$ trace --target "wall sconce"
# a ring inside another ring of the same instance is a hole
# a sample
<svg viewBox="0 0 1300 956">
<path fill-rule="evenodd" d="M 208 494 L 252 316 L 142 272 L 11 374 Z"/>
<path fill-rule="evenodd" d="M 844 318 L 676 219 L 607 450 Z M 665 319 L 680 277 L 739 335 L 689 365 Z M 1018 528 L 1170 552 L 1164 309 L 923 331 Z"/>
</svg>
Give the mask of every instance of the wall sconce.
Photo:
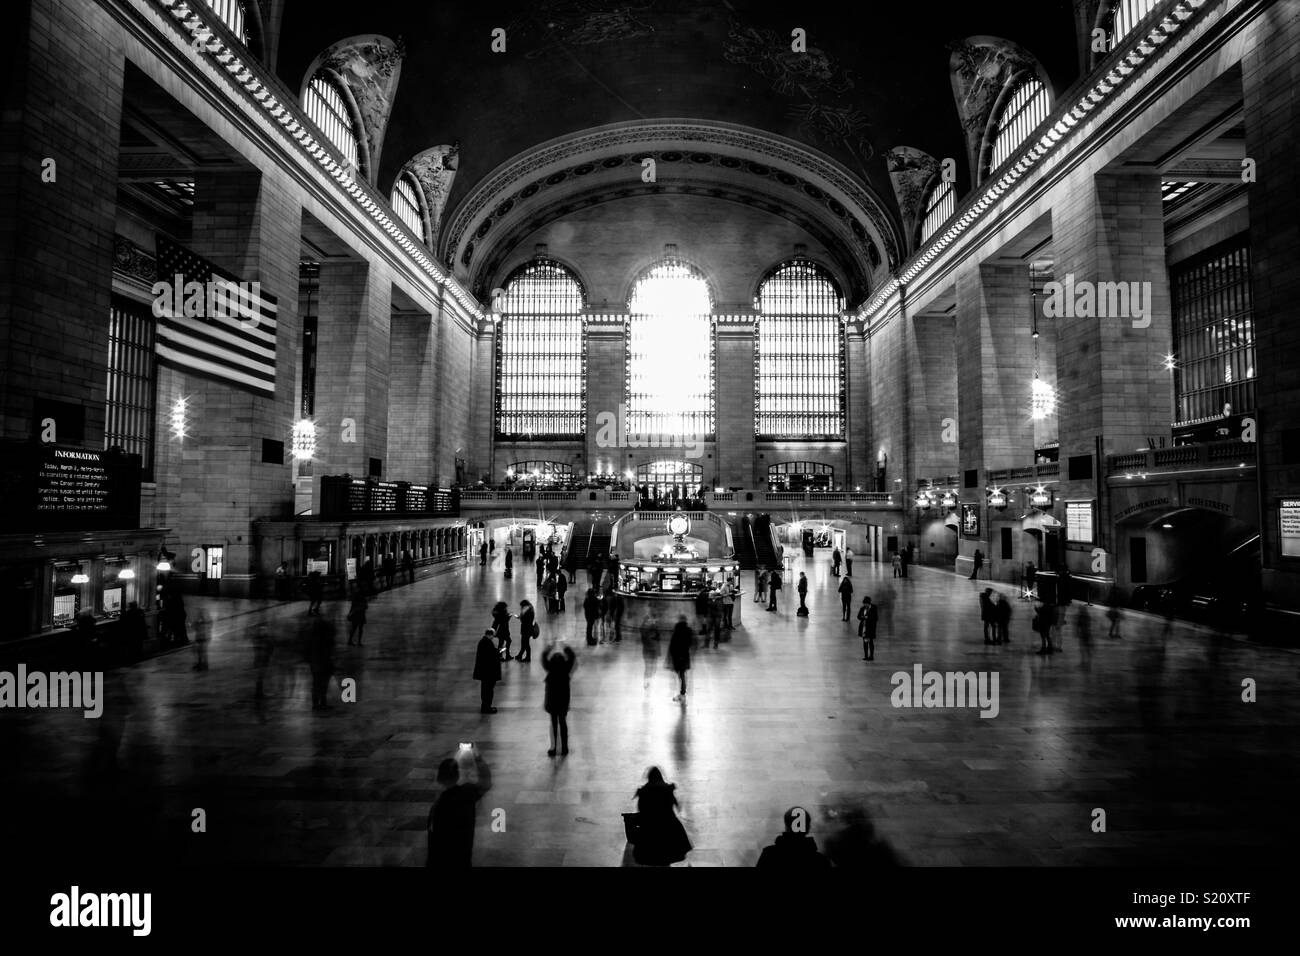
<svg viewBox="0 0 1300 956">
<path fill-rule="evenodd" d="M 1008 502 L 1007 495 L 999 489 L 995 488 L 989 495 L 988 503 L 990 507 L 1001 509 L 1006 509 Z"/>
<path fill-rule="evenodd" d="M 85 573 L 84 569 L 81 565 L 77 565 L 77 571 L 71 576 L 70 583 L 77 585 L 86 584 L 90 581 L 88 574 Z"/>
<path fill-rule="evenodd" d="M 1033 490 L 1030 495 L 1030 502 L 1034 507 L 1041 508 L 1049 506 L 1052 500 L 1052 496 L 1044 487 L 1040 485 Z"/>
<path fill-rule="evenodd" d="M 170 559 L 175 555 L 168 551 L 164 548 L 160 548 L 157 559 L 156 570 L 160 572 L 170 572 L 172 568 Z"/>
<path fill-rule="evenodd" d="M 123 555 L 119 555 L 118 560 L 124 565 L 119 571 L 117 576 L 118 580 L 133 580 L 136 576 L 134 569 L 126 563 L 127 559 Z"/>
</svg>

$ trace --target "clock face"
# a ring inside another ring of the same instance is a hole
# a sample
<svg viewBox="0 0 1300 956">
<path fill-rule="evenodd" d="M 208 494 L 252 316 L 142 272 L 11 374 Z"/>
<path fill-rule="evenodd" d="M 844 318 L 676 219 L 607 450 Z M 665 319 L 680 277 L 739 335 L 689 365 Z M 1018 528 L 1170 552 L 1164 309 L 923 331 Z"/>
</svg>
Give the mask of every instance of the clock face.
<svg viewBox="0 0 1300 956">
<path fill-rule="evenodd" d="M 684 535 L 690 530 L 691 524 L 689 518 L 683 515 L 678 515 L 669 519 L 668 525 L 668 529 L 671 534 L 678 536 Z"/>
</svg>

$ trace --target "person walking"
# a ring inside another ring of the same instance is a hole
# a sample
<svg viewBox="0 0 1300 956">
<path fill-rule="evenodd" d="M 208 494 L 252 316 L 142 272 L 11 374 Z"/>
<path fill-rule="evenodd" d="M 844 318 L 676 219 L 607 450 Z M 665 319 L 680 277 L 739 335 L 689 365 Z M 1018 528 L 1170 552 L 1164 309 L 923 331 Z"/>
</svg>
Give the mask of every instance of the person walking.
<svg viewBox="0 0 1300 956">
<path fill-rule="evenodd" d="M 576 655 L 567 645 L 559 649 L 552 644 L 543 650 L 542 666 L 546 672 L 545 683 L 544 708 L 550 717 L 550 748 L 546 755 L 554 757 L 557 751 L 557 735 L 561 756 L 567 756 L 569 752 L 568 741 L 567 713 L 570 705 L 570 686 L 571 676 L 576 664 Z"/>
<path fill-rule="evenodd" d="M 784 832 L 776 837 L 773 843 L 762 850 L 755 868 L 798 870 L 826 870 L 832 867 L 830 860 L 818 851 L 816 842 L 809 834 L 809 812 L 801 807 L 793 807 L 784 814 Z"/>
<path fill-rule="evenodd" d="M 796 590 L 799 598 L 799 607 L 796 613 L 799 616 L 809 616 L 809 610 L 806 605 L 806 599 L 809 587 L 805 572 L 801 571 L 799 579 L 796 586 Z"/>
<path fill-rule="evenodd" d="M 536 612 L 534 606 L 527 600 L 521 600 L 519 613 L 521 645 L 520 651 L 516 658 L 517 662 L 531 662 L 531 651 L 530 642 L 539 635 L 539 628 L 536 622 Z"/>
<path fill-rule="evenodd" d="M 897 551 L 894 551 L 892 557 L 893 578 L 898 578 L 902 576 L 901 552 Z"/>
<path fill-rule="evenodd" d="M 535 563 L 536 569 L 537 585 L 540 590 L 543 586 L 546 576 L 546 567 L 545 552 L 538 553 Z"/>
<path fill-rule="evenodd" d="M 996 613 L 994 603 L 991 596 L 993 592 L 993 588 L 986 588 L 979 596 L 980 617 L 983 627 L 984 644 L 994 644 L 993 638 L 996 633 Z"/>
<path fill-rule="evenodd" d="M 613 640 L 620 643 L 622 639 L 621 627 L 625 609 L 625 603 L 621 594 L 614 590 L 609 596 L 609 614 L 612 620 L 614 635 Z"/>
<path fill-rule="evenodd" d="M 383 564 L 383 572 L 387 583 L 385 588 L 390 590 L 394 587 L 397 568 L 397 563 L 393 554 L 384 555 Z"/>
<path fill-rule="evenodd" d="M 312 709 L 318 711 L 330 708 L 326 700 L 329 679 L 333 671 L 333 654 L 335 639 L 333 622 L 319 617 L 310 625 L 309 648 L 309 663 L 312 679 Z"/>
<path fill-rule="evenodd" d="M 596 646 L 597 640 L 594 631 L 596 623 L 600 620 L 601 612 L 600 601 L 593 587 L 588 587 L 583 604 L 583 609 L 586 622 L 586 641 L 589 646 Z"/>
<path fill-rule="evenodd" d="M 1106 616 L 1109 622 L 1109 626 L 1108 637 L 1116 639 L 1122 639 L 1121 629 L 1122 619 L 1122 612 L 1120 608 L 1117 604 L 1113 604 L 1106 610 Z"/>
<path fill-rule="evenodd" d="M 557 584 L 554 575 L 548 574 L 542 586 L 542 594 L 548 614 L 553 614 L 557 613 L 558 606 L 557 591 Z"/>
<path fill-rule="evenodd" d="M 408 584 L 413 584 L 415 581 L 415 566 L 411 552 L 408 550 L 403 553 L 401 568 L 406 575 Z"/>
<path fill-rule="evenodd" d="M 679 692 L 672 700 L 677 701 L 684 701 L 687 691 L 686 673 L 691 667 L 691 650 L 694 639 L 694 634 L 683 616 L 677 623 L 670 638 L 668 654 L 671 666 L 678 676 L 680 685 Z"/>
<path fill-rule="evenodd" d="M 196 671 L 206 671 L 208 667 L 208 644 L 211 638 L 211 622 L 206 611 L 200 609 L 193 619 L 195 654 L 196 662 L 192 668 Z"/>
<path fill-rule="evenodd" d="M 1035 612 L 1035 617 L 1031 628 L 1040 634 L 1041 645 L 1038 654 L 1050 654 L 1052 650 L 1051 629 L 1055 622 L 1055 609 L 1051 604 L 1044 603 L 1039 605 Z"/>
<path fill-rule="evenodd" d="M 494 556 L 495 552 L 495 540 L 493 537 L 489 537 L 488 542 L 488 555 L 490 560 Z"/>
<path fill-rule="evenodd" d="M 844 615 L 843 620 L 847 621 L 849 618 L 849 614 L 853 609 L 853 579 L 851 575 L 845 574 L 844 580 L 840 581 L 840 607 Z"/>
<path fill-rule="evenodd" d="M 778 609 L 777 604 L 777 594 L 782 588 L 782 577 L 779 569 L 773 569 L 770 573 L 769 584 L 770 602 L 767 611 L 775 611 Z"/>
<path fill-rule="evenodd" d="M 282 561 L 276 569 L 275 574 L 275 592 L 277 600 L 283 601 L 288 599 L 288 562 Z"/>
<path fill-rule="evenodd" d="M 852 574 L 852 568 L 854 553 L 851 547 L 846 547 L 844 554 L 846 573 L 850 575 Z"/>
<path fill-rule="evenodd" d="M 305 585 L 309 600 L 309 608 L 307 614 L 312 615 L 319 615 L 324 593 L 324 582 L 322 573 L 318 570 L 312 570 L 308 575 Z"/>
<path fill-rule="evenodd" d="M 842 560 L 842 556 L 841 551 L 837 548 L 835 548 L 832 553 L 832 572 L 834 576 L 839 576 Z"/>
<path fill-rule="evenodd" d="M 995 643 L 1000 644 L 1009 643 L 1009 625 L 1012 609 L 1004 594 L 999 593 L 995 607 L 996 636 Z"/>
<path fill-rule="evenodd" d="M 478 562 L 480 567 L 487 564 L 488 552 L 488 548 L 486 540 L 479 543 L 478 550 Z"/>
<path fill-rule="evenodd" d="M 735 588 L 730 578 L 723 582 L 721 590 L 722 609 L 723 615 L 722 626 L 728 631 L 734 630 L 733 620 L 735 597 Z"/>
<path fill-rule="evenodd" d="M 901 556 L 901 578 L 908 578 L 908 571 L 909 567 L 912 562 L 912 550 L 910 544 L 903 549 Z"/>
<path fill-rule="evenodd" d="M 493 632 L 497 639 L 497 648 L 498 654 L 503 660 L 507 661 L 511 659 L 510 649 L 512 644 L 512 638 L 510 632 L 510 620 L 512 616 L 505 601 L 498 601 L 494 606 L 492 612 Z"/>
<path fill-rule="evenodd" d="M 709 638 L 712 604 L 710 591 L 706 587 L 697 592 L 694 603 L 697 617 L 697 627 L 703 639 L 703 646 L 707 650 Z"/>
<path fill-rule="evenodd" d="M 490 767 L 481 759 L 475 745 L 462 746 L 456 757 L 445 759 L 440 763 L 436 779 L 442 790 L 431 807 L 427 822 L 427 852 L 426 867 L 450 869 L 471 868 L 476 819 L 477 804 L 491 787 Z"/>
<path fill-rule="evenodd" d="M 647 774 L 647 782 L 634 793 L 637 801 L 636 837 L 633 847 L 633 859 L 637 864 L 645 866 L 669 866 L 685 859 L 692 846 L 684 828 L 675 813 L 679 803 L 675 793 L 675 785 L 667 783 L 658 767 L 651 767 Z"/>
<path fill-rule="evenodd" d="M 504 577 L 509 578 L 513 576 L 513 552 L 512 548 L 508 546 L 505 551 L 504 568 Z"/>
<path fill-rule="evenodd" d="M 565 597 L 568 589 L 568 580 L 564 570 L 561 568 L 556 571 L 556 589 L 557 613 L 564 613 L 566 610 Z"/>
<path fill-rule="evenodd" d="M 969 579 L 977 579 L 984 562 L 984 556 L 981 550 L 977 548 L 974 553 L 973 560 L 973 569 Z"/>
<path fill-rule="evenodd" d="M 755 570 L 755 584 L 753 601 L 756 603 L 761 603 L 766 601 L 767 580 L 767 569 L 763 566 L 758 566 Z"/>
<path fill-rule="evenodd" d="M 879 615 L 877 607 L 868 595 L 864 595 L 861 606 L 858 611 L 859 635 L 863 644 L 864 661 L 874 661 L 874 649 Z"/>
<path fill-rule="evenodd" d="M 364 594 L 359 589 L 352 601 L 347 617 L 349 624 L 349 630 L 347 644 L 352 647 L 354 635 L 357 639 L 357 646 L 363 645 L 363 641 L 368 602 Z"/>
<path fill-rule="evenodd" d="M 496 683 L 500 681 L 502 676 L 500 656 L 494 643 L 495 632 L 488 628 L 479 641 L 476 648 L 475 662 L 472 678 L 481 682 L 480 714 L 494 714 L 498 710 L 493 705 L 494 692 Z"/>
</svg>

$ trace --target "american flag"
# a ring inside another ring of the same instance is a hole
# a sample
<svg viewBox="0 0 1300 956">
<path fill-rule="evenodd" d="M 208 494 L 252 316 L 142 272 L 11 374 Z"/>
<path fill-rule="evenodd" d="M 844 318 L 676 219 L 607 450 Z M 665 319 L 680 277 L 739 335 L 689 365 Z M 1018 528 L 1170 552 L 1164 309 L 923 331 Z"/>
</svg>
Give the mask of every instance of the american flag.
<svg viewBox="0 0 1300 956">
<path fill-rule="evenodd" d="M 182 290 L 185 283 L 198 282 L 204 286 L 203 316 L 187 318 L 181 311 L 182 302 L 169 303 L 154 313 L 158 316 L 156 352 L 160 360 L 186 371 L 214 377 L 273 396 L 275 388 L 276 328 L 277 305 L 275 297 L 260 291 L 260 284 L 243 283 L 200 256 L 160 235 L 156 237 L 158 280 L 174 288 L 175 278 L 179 274 Z M 209 280 L 231 282 L 215 302 L 208 295 Z"/>
</svg>

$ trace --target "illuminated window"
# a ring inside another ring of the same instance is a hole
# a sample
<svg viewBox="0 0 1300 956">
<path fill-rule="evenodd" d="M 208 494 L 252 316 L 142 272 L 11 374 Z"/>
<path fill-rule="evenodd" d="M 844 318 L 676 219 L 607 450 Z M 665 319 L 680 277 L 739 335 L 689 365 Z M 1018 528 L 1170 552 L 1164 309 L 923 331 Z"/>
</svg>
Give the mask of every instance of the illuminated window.
<svg viewBox="0 0 1300 956">
<path fill-rule="evenodd" d="M 110 309 L 107 373 L 107 394 L 104 448 L 120 446 L 126 453 L 140 455 L 145 480 L 151 480 L 155 419 L 155 378 L 154 339 L 155 323 L 149 308 L 115 297 Z"/>
<path fill-rule="evenodd" d="M 831 275 L 813 261 L 801 258 L 783 264 L 761 283 L 755 305 L 760 312 L 756 353 L 756 434 L 762 438 L 841 438 L 843 434 L 843 340 L 839 315 L 842 303 Z"/>
<path fill-rule="evenodd" d="M 768 486 L 770 491 L 788 491 L 829 490 L 833 487 L 834 477 L 834 468 L 827 464 L 808 461 L 781 462 L 768 467 Z"/>
<path fill-rule="evenodd" d="M 565 482 L 572 481 L 574 477 L 572 466 L 566 463 L 546 460 L 524 460 L 514 462 L 507 467 L 506 472 L 507 477 L 522 480 L 535 480 L 543 482 Z"/>
<path fill-rule="evenodd" d="M 1256 364 L 1249 246 L 1244 233 L 1170 269 L 1173 317 L 1175 409 L 1180 424 L 1224 416 L 1226 406 L 1230 406 L 1234 415 L 1255 410 Z"/>
<path fill-rule="evenodd" d="M 419 240 L 427 243 L 428 239 L 425 234 L 424 219 L 417 186 L 408 174 L 402 174 L 396 181 L 391 198 L 391 204 L 401 220 Z"/>
<path fill-rule="evenodd" d="M 504 286 L 505 294 L 500 301 L 501 320 L 497 344 L 497 429 L 499 436 L 529 439 L 574 438 L 584 435 L 585 421 L 584 384 L 584 291 L 576 279 L 561 263 L 538 257 L 516 270 Z"/>
<path fill-rule="evenodd" d="M 330 143 L 335 146 L 346 163 L 355 169 L 359 169 L 358 136 L 343 95 L 333 81 L 323 76 L 317 76 L 311 80 L 304 95 L 304 108 L 308 116 Z"/>
<path fill-rule="evenodd" d="M 640 435 L 701 436 L 713 433 L 713 410 L 712 299 L 705 278 L 690 265 L 676 258 L 667 258 L 638 279 L 631 296 L 628 335 L 628 433 Z"/>
<path fill-rule="evenodd" d="M 698 498 L 703 490 L 703 469 L 701 465 L 679 460 L 660 460 L 638 466 L 636 470 L 636 482 L 650 498 L 665 501 L 686 498 Z"/>
<path fill-rule="evenodd" d="M 955 191 L 953 182 L 942 182 L 931 191 L 924 212 L 921 235 L 922 243 L 928 241 L 953 214 L 955 210 Z"/>
<path fill-rule="evenodd" d="M 244 4 L 241 0 L 207 0 L 208 4 L 216 13 L 220 19 L 242 42 L 247 43 L 247 35 L 245 27 L 246 15 Z"/>
<path fill-rule="evenodd" d="M 1113 23 L 1111 37 L 1110 48 L 1114 49 L 1134 28 L 1145 17 L 1157 6 L 1159 0 L 1116 0 L 1113 10 Z"/>
<path fill-rule="evenodd" d="M 1008 101 L 997 122 L 989 170 L 996 170 L 1028 139 L 1033 132 L 1047 117 L 1050 111 L 1050 97 L 1047 89 L 1042 82 L 1036 79 L 1029 79 L 1018 86 Z"/>
</svg>

